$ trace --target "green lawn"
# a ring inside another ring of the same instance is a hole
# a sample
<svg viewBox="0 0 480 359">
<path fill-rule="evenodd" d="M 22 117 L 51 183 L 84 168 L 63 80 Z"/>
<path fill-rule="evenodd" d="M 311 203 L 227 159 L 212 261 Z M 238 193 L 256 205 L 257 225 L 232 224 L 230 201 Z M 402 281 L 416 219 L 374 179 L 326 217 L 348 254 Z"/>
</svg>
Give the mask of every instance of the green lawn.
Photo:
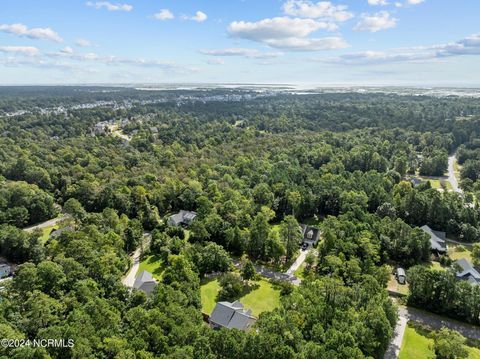
<svg viewBox="0 0 480 359">
<path fill-rule="evenodd" d="M 448 243 L 448 253 L 449 257 L 453 260 L 457 260 L 463 258 L 467 259 L 468 261 L 472 262 L 471 251 L 465 245 L 463 252 L 458 244 L 450 243 Z"/>
<path fill-rule="evenodd" d="M 423 329 L 414 327 L 409 323 L 406 329 L 401 348 L 399 359 L 415 359 L 419 358 L 426 359 L 435 359 L 435 354 L 433 350 L 433 339 L 430 338 L 430 332 Z M 480 349 L 474 347 L 466 346 L 469 353 L 468 359 L 480 359 Z"/>
<path fill-rule="evenodd" d="M 202 283 L 200 290 L 201 296 L 202 312 L 206 314 L 210 315 L 214 308 L 216 303 L 216 299 L 219 292 L 221 288 L 219 284 L 218 279 L 214 279 Z"/>
<path fill-rule="evenodd" d="M 265 311 L 270 311 L 280 306 L 280 291 L 272 286 L 272 284 L 265 280 L 261 280 L 257 283 L 259 284 L 259 288 L 249 293 L 243 297 L 239 301 L 244 305 L 246 309 L 252 309 L 253 315 L 256 316 Z"/>
<path fill-rule="evenodd" d="M 245 309 L 252 309 L 253 316 L 257 316 L 264 311 L 270 311 L 280 306 L 280 290 L 274 288 L 270 282 L 263 279 L 253 284 L 258 284 L 258 288 L 252 291 L 238 300 L 245 306 Z M 200 289 L 201 296 L 202 312 L 210 315 L 217 301 L 217 296 L 221 288 L 217 279 L 214 279 L 203 282 Z"/>
<path fill-rule="evenodd" d="M 142 272 L 145 270 L 151 273 L 155 279 L 160 280 L 162 279 L 162 274 L 164 270 L 163 263 L 161 259 L 158 256 L 154 255 L 150 255 L 152 256 L 145 257 L 140 263 L 138 273 L 137 271 L 137 276 Z"/>
<path fill-rule="evenodd" d="M 41 241 L 44 245 L 48 240 L 51 232 L 58 229 L 60 227 L 57 225 L 52 226 L 46 227 L 42 229 L 42 235 L 40 238 Z"/>
</svg>

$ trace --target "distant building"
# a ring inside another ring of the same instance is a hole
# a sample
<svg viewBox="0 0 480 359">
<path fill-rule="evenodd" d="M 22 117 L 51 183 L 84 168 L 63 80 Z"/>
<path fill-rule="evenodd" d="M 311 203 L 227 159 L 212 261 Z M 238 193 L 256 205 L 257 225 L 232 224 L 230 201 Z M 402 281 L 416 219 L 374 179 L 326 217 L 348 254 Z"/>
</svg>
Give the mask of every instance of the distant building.
<svg viewBox="0 0 480 359">
<path fill-rule="evenodd" d="M 415 178 L 411 178 L 410 181 L 412 183 L 413 187 L 417 187 L 423 184 L 423 181 L 421 179 L 414 177 Z"/>
<path fill-rule="evenodd" d="M 70 231 L 74 229 L 73 228 L 72 226 L 66 226 L 66 227 L 58 229 L 55 230 L 51 232 L 49 236 L 52 238 L 54 238 L 59 237 L 62 233 L 66 231 Z"/>
<path fill-rule="evenodd" d="M 236 301 L 232 303 L 224 301 L 226 302 L 218 302 L 215 307 L 209 319 L 210 324 L 214 328 L 218 328 L 222 327 L 230 329 L 248 330 L 255 323 L 256 319 L 251 313 L 251 310 L 245 311 L 243 306 L 241 302 Z"/>
<path fill-rule="evenodd" d="M 303 224 L 300 224 L 300 226 L 303 238 L 302 242 L 306 243 L 311 247 L 315 246 L 318 242 L 320 238 L 321 233 L 319 229 L 314 227 Z"/>
<path fill-rule="evenodd" d="M 134 283 L 133 288 L 140 290 L 144 292 L 148 295 L 150 295 L 154 290 L 158 282 L 154 279 L 152 274 L 146 271 L 142 271 L 140 275 L 136 278 Z"/>
<path fill-rule="evenodd" d="M 169 225 L 178 226 L 187 226 L 195 219 L 197 215 L 196 212 L 190 211 L 181 210 L 181 211 L 169 217 L 168 223 Z"/>
<path fill-rule="evenodd" d="M 480 283 L 480 274 L 473 266 L 470 262 L 463 258 L 458 260 L 454 263 L 459 267 L 459 269 L 456 274 L 456 277 L 460 280 L 465 280 L 469 282 L 470 284 L 475 285 L 479 285 Z"/>
<path fill-rule="evenodd" d="M 4 278 L 10 276 L 11 274 L 11 267 L 7 264 L 0 264 L 0 278 Z"/>
<path fill-rule="evenodd" d="M 438 253 L 443 254 L 447 252 L 448 246 L 447 248 L 446 238 L 446 234 L 445 232 L 437 231 L 432 230 L 429 226 L 425 225 L 421 227 L 421 229 L 430 236 L 430 240 L 431 250 Z"/>
</svg>

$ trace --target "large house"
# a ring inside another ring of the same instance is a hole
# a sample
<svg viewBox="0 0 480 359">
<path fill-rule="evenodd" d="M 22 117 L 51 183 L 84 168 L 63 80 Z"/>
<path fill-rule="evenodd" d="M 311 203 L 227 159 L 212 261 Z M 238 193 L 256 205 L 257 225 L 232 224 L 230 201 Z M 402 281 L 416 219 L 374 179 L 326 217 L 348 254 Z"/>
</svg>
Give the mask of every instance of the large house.
<svg viewBox="0 0 480 359">
<path fill-rule="evenodd" d="M 190 211 L 181 210 L 181 211 L 169 217 L 168 222 L 169 225 L 178 226 L 187 226 L 195 219 L 197 215 L 196 212 Z"/>
<path fill-rule="evenodd" d="M 133 288 L 140 290 L 144 292 L 148 295 L 150 295 L 154 290 L 157 284 L 157 281 L 153 278 L 152 274 L 146 271 L 143 271 L 136 279 L 134 283 Z"/>
<path fill-rule="evenodd" d="M 456 261 L 455 264 L 458 268 L 459 269 L 456 274 L 456 277 L 461 280 L 465 280 L 469 282 L 470 284 L 475 285 L 479 285 L 480 283 L 480 274 L 473 266 L 470 262 L 463 258 Z"/>
<path fill-rule="evenodd" d="M 318 242 L 320 238 L 320 230 L 317 228 L 309 226 L 304 224 L 300 224 L 302 234 L 303 238 L 302 242 L 307 244 L 311 247 L 315 246 Z"/>
<path fill-rule="evenodd" d="M 447 251 L 446 234 L 445 232 L 436 231 L 432 230 L 429 226 L 425 225 L 420 228 L 424 231 L 424 232 L 428 234 L 430 238 L 431 250 L 437 253 L 442 254 L 446 253 Z"/>
<path fill-rule="evenodd" d="M 8 277 L 11 273 L 11 267 L 7 264 L 0 264 L 0 278 Z"/>
<path fill-rule="evenodd" d="M 236 301 L 232 303 L 224 301 L 226 302 L 218 302 L 215 307 L 209 319 L 210 324 L 214 328 L 218 328 L 222 327 L 230 329 L 248 330 L 255 322 L 256 318 L 251 314 L 251 310 L 245 311 L 243 306 L 241 302 Z"/>
</svg>

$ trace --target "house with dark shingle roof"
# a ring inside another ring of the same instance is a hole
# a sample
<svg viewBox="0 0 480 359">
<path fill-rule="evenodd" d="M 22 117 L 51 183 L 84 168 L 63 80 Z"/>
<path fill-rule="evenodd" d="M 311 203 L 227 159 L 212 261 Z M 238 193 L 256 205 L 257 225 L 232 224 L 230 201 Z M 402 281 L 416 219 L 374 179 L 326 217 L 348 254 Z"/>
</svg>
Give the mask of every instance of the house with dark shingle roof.
<svg viewBox="0 0 480 359">
<path fill-rule="evenodd" d="M 152 274 L 146 271 L 142 271 L 139 276 L 135 279 L 135 281 L 133 285 L 133 288 L 140 290 L 149 295 L 152 293 L 157 285 L 157 281 L 154 279 Z"/>
<path fill-rule="evenodd" d="M 218 302 L 215 307 L 209 319 L 210 324 L 214 328 L 218 328 L 222 327 L 230 329 L 248 330 L 254 324 L 257 319 L 252 315 L 251 310 L 245 311 L 242 303 L 236 301 L 232 303 L 224 301 L 226 302 Z"/>
<path fill-rule="evenodd" d="M 314 227 L 303 224 L 300 224 L 300 226 L 303 238 L 302 242 L 306 243 L 311 247 L 315 246 L 318 242 L 320 238 L 321 233 L 319 229 Z"/>
<path fill-rule="evenodd" d="M 170 216 L 168 220 L 168 224 L 175 226 L 180 226 L 180 225 L 184 226 L 188 226 L 196 217 L 197 216 L 196 212 L 182 210 L 177 213 Z"/>
<path fill-rule="evenodd" d="M 480 274 L 473 266 L 470 262 L 463 258 L 461 258 L 454 263 L 457 267 L 456 277 L 460 280 L 465 280 L 469 282 L 470 284 L 475 285 L 479 285 L 480 283 Z"/>
<path fill-rule="evenodd" d="M 432 230 L 429 226 L 425 225 L 420 228 L 424 231 L 424 232 L 428 234 L 430 238 L 431 250 L 438 253 L 443 254 L 447 252 L 446 234 L 445 232 L 437 231 Z"/>
</svg>

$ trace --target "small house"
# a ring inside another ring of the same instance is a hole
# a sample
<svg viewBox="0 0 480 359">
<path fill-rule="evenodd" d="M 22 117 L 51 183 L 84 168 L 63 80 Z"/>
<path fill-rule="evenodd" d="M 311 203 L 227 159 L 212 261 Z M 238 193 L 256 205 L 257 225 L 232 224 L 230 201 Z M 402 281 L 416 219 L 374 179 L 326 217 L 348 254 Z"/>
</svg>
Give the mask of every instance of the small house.
<svg viewBox="0 0 480 359">
<path fill-rule="evenodd" d="M 251 310 L 244 310 L 243 304 L 237 301 L 232 303 L 224 301 L 226 302 L 218 302 L 215 307 L 209 319 L 210 325 L 214 328 L 218 328 L 222 327 L 230 329 L 248 330 L 256 322 L 256 318 L 252 315 Z"/>
<path fill-rule="evenodd" d="M 421 227 L 422 230 L 429 235 L 430 239 L 431 250 L 439 254 L 445 254 L 447 251 L 446 234 L 445 232 L 437 231 L 432 230 L 429 226 L 425 225 Z"/>
<path fill-rule="evenodd" d="M 470 262 L 463 258 L 461 258 L 455 262 L 455 264 L 458 270 L 457 269 L 456 275 L 457 279 L 461 280 L 465 280 L 469 282 L 470 284 L 475 285 L 479 285 L 480 283 L 480 274 L 473 266 Z"/>
<path fill-rule="evenodd" d="M 11 274 L 11 269 L 10 265 L 6 264 L 0 264 L 0 278 L 4 278 L 10 276 Z"/>
<path fill-rule="evenodd" d="M 195 219 L 197 215 L 196 212 L 190 211 L 181 210 L 181 211 L 169 217 L 168 222 L 169 225 L 176 226 L 187 226 Z"/>
<path fill-rule="evenodd" d="M 307 244 L 311 247 L 316 246 L 320 238 L 320 230 L 317 228 L 303 224 L 300 224 L 301 231 L 303 238 L 302 242 Z"/>
<path fill-rule="evenodd" d="M 136 278 L 134 283 L 133 288 L 140 290 L 147 294 L 147 296 L 151 294 L 154 290 L 157 285 L 157 281 L 154 279 L 152 274 L 146 271 L 142 271 L 138 277 Z"/>
<path fill-rule="evenodd" d="M 404 269 L 399 267 L 396 272 L 396 278 L 399 284 L 406 284 L 406 274 Z"/>
</svg>

